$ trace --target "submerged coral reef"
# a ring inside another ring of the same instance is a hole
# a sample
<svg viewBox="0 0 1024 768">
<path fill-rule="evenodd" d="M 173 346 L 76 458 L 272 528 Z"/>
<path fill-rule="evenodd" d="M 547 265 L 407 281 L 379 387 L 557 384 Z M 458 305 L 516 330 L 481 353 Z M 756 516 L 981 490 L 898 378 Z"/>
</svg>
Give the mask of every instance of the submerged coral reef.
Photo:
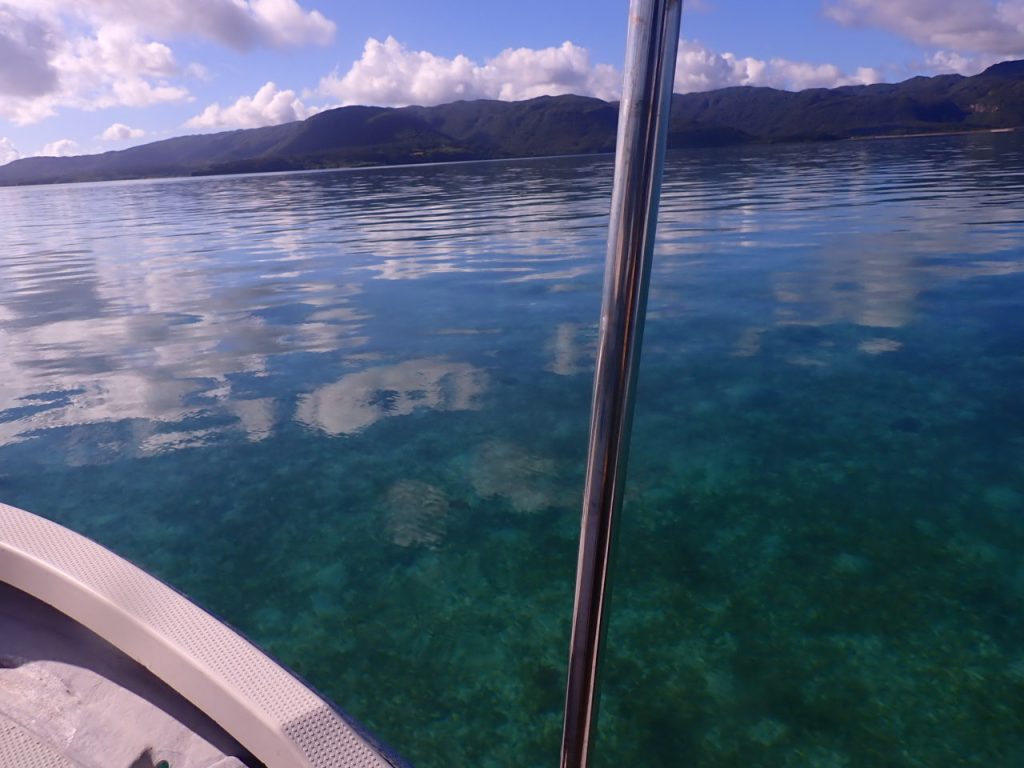
<svg viewBox="0 0 1024 768">
<path fill-rule="evenodd" d="M 123 200 L 109 200 L 106 247 L 142 254 L 141 273 L 96 267 L 96 295 L 40 297 L 38 280 L 17 288 L 21 273 L 46 274 L 45 242 L 32 250 L 12 238 L 20 269 L 0 267 L 12 320 L 0 336 L 7 408 L 0 412 L 0 497 L 68 524 L 146 566 L 251 635 L 419 766 L 541 766 L 556 762 L 574 577 L 609 161 L 600 158 L 195 182 L 192 223 L 150 224 L 168 238 L 139 237 L 108 222 Z M 1024 764 L 1024 354 L 1024 229 L 1019 214 L 1024 148 L 1015 137 L 949 137 L 913 142 L 719 151 L 670 159 L 611 608 L 595 764 L 764 768 L 1008 768 Z M 227 224 L 279 222 L 237 243 L 203 223 L 224 202 Z M 168 288 L 142 310 L 132 303 L 169 276 L 197 281 L 181 299 Z M 61 191 L 71 212 L 103 206 L 103 187 Z M 160 249 L 171 236 L 191 259 L 185 269 Z"/>
</svg>

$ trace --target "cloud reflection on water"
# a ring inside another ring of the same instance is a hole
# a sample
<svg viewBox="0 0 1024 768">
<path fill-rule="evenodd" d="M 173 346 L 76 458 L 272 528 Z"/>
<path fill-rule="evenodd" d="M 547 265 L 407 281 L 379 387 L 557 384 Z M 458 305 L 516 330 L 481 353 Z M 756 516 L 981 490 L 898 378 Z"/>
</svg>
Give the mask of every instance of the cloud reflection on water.
<svg viewBox="0 0 1024 768">
<path fill-rule="evenodd" d="M 420 408 L 459 410 L 482 407 L 497 359 L 536 349 L 548 374 L 572 377 L 589 369 L 603 258 L 611 163 L 608 157 L 326 173 L 0 189 L 0 208 L 5 212 L 0 269 L 0 446 L 60 430 L 131 423 L 117 455 L 140 455 L 206 443 L 233 434 L 261 441 L 289 422 L 331 435 L 357 433 L 384 418 L 407 415 Z M 1022 272 L 1019 201 L 1013 181 L 1003 178 L 1006 153 L 988 153 L 981 144 L 1013 139 L 992 137 L 907 143 L 749 148 L 673 155 L 668 163 L 651 302 L 652 323 L 732 317 L 730 350 L 741 357 L 761 354 L 764 332 L 789 325 L 851 324 L 884 330 L 904 327 L 917 316 L 922 297 L 947 282 Z M 889 352 L 893 342 L 880 336 L 863 353 Z M 706 343 L 699 335 L 671 339 L 677 347 Z"/>
<path fill-rule="evenodd" d="M 417 408 L 461 409 L 474 407 L 487 382 L 483 369 L 465 362 L 450 362 L 426 348 L 387 365 L 404 306 L 417 306 L 417 296 L 387 288 L 364 295 L 374 276 L 405 282 L 437 278 L 452 269 L 465 273 L 517 271 L 518 253 L 531 254 L 530 272 L 566 272 L 566 264 L 590 251 L 571 231 L 551 224 L 564 215 L 560 193 L 577 171 L 563 163 L 554 175 L 546 168 L 509 164 L 346 173 L 76 185 L 0 190 L 11 223 L 0 236 L 8 258 L 0 264 L 0 446 L 94 425 L 131 424 L 128 443 L 94 457 L 148 454 L 208 443 L 232 431 L 260 441 L 291 420 L 333 435 L 356 431 L 385 416 L 404 415 Z M 536 186 L 551 194 L 532 197 L 520 193 Z M 386 393 L 375 403 L 362 386 Z M 535 246 L 545 239 L 547 257 Z M 496 175 L 507 183 L 489 184 Z"/>
<path fill-rule="evenodd" d="M 333 435 L 354 434 L 385 417 L 407 415 L 420 408 L 450 411 L 471 410 L 479 407 L 479 397 L 487 389 L 487 376 L 484 371 L 468 364 L 428 358 L 404 361 L 393 365 L 374 367 L 352 374 L 300 397 L 295 419 L 305 425 Z"/>
<path fill-rule="evenodd" d="M 1020 241 L 1019 183 L 1007 171 L 1022 155 L 1020 139 L 950 137 L 946 139 L 792 146 L 763 152 L 755 148 L 714 178 L 707 163 L 679 163 L 666 176 L 659 234 L 659 254 L 652 283 L 651 317 L 664 318 L 735 316 L 736 321 L 753 320 L 734 338 L 734 353 L 743 357 L 759 353 L 759 335 L 779 326 L 848 324 L 883 329 L 903 328 L 920 316 L 922 299 L 948 283 L 1024 270 Z M 770 311 L 762 313 L 748 311 L 752 300 Z M 1001 145 L 999 152 L 988 152 L 993 141 Z"/>
</svg>

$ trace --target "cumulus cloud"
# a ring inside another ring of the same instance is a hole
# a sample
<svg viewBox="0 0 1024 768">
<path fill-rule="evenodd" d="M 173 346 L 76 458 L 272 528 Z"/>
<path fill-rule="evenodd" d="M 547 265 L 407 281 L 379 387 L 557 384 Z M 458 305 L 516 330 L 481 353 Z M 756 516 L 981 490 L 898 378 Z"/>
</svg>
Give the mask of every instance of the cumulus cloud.
<svg viewBox="0 0 1024 768">
<path fill-rule="evenodd" d="M 87 109 L 95 109 L 118 105 L 139 106 L 186 100 L 189 95 L 185 87 L 169 83 L 169 78 L 178 73 L 179 69 L 171 49 L 162 43 L 140 39 L 129 26 L 111 25 L 99 29 L 94 37 L 80 38 L 67 45 L 53 61 L 61 73 L 63 90 L 60 101 L 69 106 Z"/>
<path fill-rule="evenodd" d="M 75 4 L 62 0 L 5 0 L 11 5 L 48 13 L 73 15 L 97 28 L 111 23 L 127 25 L 143 35 L 155 37 L 200 36 L 242 50 L 263 46 L 279 47 L 310 44 L 327 44 L 333 40 L 336 25 L 316 10 L 307 11 L 295 0 L 135 0 L 76 0 Z"/>
<path fill-rule="evenodd" d="M 321 79 L 319 87 L 314 93 L 343 105 L 362 104 L 388 106 L 415 104 L 431 105 L 462 99 L 488 98 L 518 100 L 544 95 L 575 93 L 613 99 L 618 97 L 620 76 L 612 66 L 591 64 L 587 50 L 568 42 L 558 47 L 542 49 L 507 49 L 481 65 L 461 55 L 449 59 L 426 51 L 410 51 L 391 36 L 384 41 L 369 38 L 360 57 L 343 76 L 335 73 Z M 280 90 L 274 82 L 268 82 L 252 96 L 243 96 L 230 105 L 211 104 L 185 124 L 188 128 L 204 129 L 257 127 L 304 119 L 323 108 L 306 105 L 293 90 Z"/>
<path fill-rule="evenodd" d="M 142 138 L 146 135 L 146 131 L 138 128 L 132 128 L 123 123 L 114 123 L 102 132 L 100 138 L 105 141 L 122 141 L 132 139 Z"/>
<path fill-rule="evenodd" d="M 966 53 L 983 54 L 989 61 L 1024 56 L 1024 0 L 960 0 L 951 3 L 946 0 L 834 0 L 826 6 L 826 15 L 844 26 L 875 27 L 890 31 L 926 48 L 939 50 L 949 57 Z"/>
<path fill-rule="evenodd" d="M 953 73 L 965 75 L 975 74 L 1004 59 L 1006 57 L 987 54 L 964 54 L 953 51 L 938 50 L 934 52 L 925 58 L 923 64 L 926 70 L 936 73 Z"/>
<path fill-rule="evenodd" d="M 799 62 L 778 58 L 763 60 L 750 57 L 740 57 L 728 52 L 719 54 L 694 41 L 680 40 L 674 88 L 676 93 L 698 92 L 733 86 L 765 86 L 795 91 L 810 88 L 830 88 L 844 85 L 869 84 L 881 81 L 882 75 L 877 69 L 862 66 L 851 74 L 843 72 L 836 65 Z"/>
<path fill-rule="evenodd" d="M 342 105 L 367 104 L 384 106 L 429 105 L 464 99 L 487 98 L 518 101 L 538 96 L 572 93 L 615 101 L 620 95 L 621 75 L 613 66 L 592 63 L 588 51 L 570 42 L 546 49 L 508 49 L 481 64 L 461 55 L 449 59 L 426 51 L 413 51 L 389 36 L 386 40 L 368 39 L 361 56 L 345 74 L 334 73 L 321 79 L 317 93 L 335 100 Z M 831 64 L 815 64 L 780 59 L 761 60 L 727 53 L 719 54 L 693 41 L 681 40 L 677 62 L 676 92 L 704 91 L 735 85 L 761 85 L 794 90 L 880 82 L 882 73 L 865 66 L 850 74 Z"/>
<path fill-rule="evenodd" d="M 47 144 L 42 149 L 38 155 L 42 156 L 63 157 L 76 155 L 78 150 L 78 143 L 70 139 L 61 139 Z"/>
<path fill-rule="evenodd" d="M 0 166 L 18 159 L 22 156 L 15 147 L 12 141 L 6 137 L 0 137 Z"/>
<path fill-rule="evenodd" d="M 505 50 L 484 65 L 482 76 L 491 91 L 497 91 L 497 98 L 504 100 L 520 100 L 537 96 L 570 93 L 592 96 L 608 100 L 618 98 L 621 85 L 621 77 L 614 67 L 600 64 L 592 65 L 587 50 L 567 41 L 559 47 L 536 50 L 524 48 Z"/>
<path fill-rule="evenodd" d="M 567 41 L 560 46 L 541 49 L 507 49 L 480 65 L 462 54 L 449 59 L 426 51 L 411 51 L 392 37 L 382 41 L 370 37 L 366 42 L 362 55 L 344 75 L 334 73 L 320 80 L 318 93 L 336 99 L 341 105 L 362 104 L 401 106 L 411 104 L 431 105 L 462 99 L 489 98 L 507 100 L 520 100 L 542 95 L 573 93 L 611 99 L 618 98 L 621 77 L 610 65 L 592 64 L 587 50 Z"/>
<path fill-rule="evenodd" d="M 26 41 L 15 66 L 21 67 L 25 60 L 35 61 L 36 65 L 26 65 L 27 79 L 33 84 L 17 90 L 3 86 L 5 69 L 8 65 L 0 51 L 0 92 L 5 92 L 6 98 L 0 99 L 0 118 L 7 118 L 18 124 L 31 124 L 54 114 L 62 107 L 92 110 L 118 105 L 139 106 L 187 99 L 189 95 L 186 87 L 170 82 L 181 71 L 170 48 L 163 43 L 143 38 L 130 25 L 114 23 L 99 27 L 91 33 L 69 34 L 59 16 L 36 13 L 7 6 L 0 13 L 7 26 L 1 35 Z M 42 69 L 53 74 L 52 78 L 38 74 Z"/>
<path fill-rule="evenodd" d="M 217 103 L 207 106 L 202 113 L 185 122 L 187 127 L 202 129 L 227 128 L 249 128 L 272 125 L 304 119 L 318 110 L 306 107 L 293 90 L 279 90 L 274 82 L 267 82 L 252 96 L 243 96 L 230 106 L 222 107 Z"/>
<path fill-rule="evenodd" d="M 0 95 L 20 97 L 33 97 L 52 91 L 57 86 L 57 72 L 49 61 L 56 43 L 50 27 L 39 19 L 27 18 L 15 13 L 13 9 L 0 6 Z"/>
<path fill-rule="evenodd" d="M 334 38 L 335 24 L 317 11 L 306 9 L 295 0 L 75 0 L 0 0 L 0 116 L 21 125 L 37 122 L 64 108 L 95 110 L 115 106 L 142 106 L 190 99 L 184 80 L 202 75 L 203 69 L 197 64 L 180 65 L 166 40 L 183 37 L 202 37 L 242 51 L 261 46 L 281 47 L 328 43 Z"/>
</svg>

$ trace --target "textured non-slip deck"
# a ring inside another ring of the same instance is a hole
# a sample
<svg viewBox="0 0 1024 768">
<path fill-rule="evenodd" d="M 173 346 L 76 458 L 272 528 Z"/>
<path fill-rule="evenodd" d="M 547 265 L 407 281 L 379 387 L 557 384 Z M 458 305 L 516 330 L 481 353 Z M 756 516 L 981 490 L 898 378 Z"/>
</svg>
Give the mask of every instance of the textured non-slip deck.
<svg viewBox="0 0 1024 768">
<path fill-rule="evenodd" d="M 22 726 L 0 714 L 0 766 L 15 768 L 82 768 L 79 764 L 70 761 L 49 745 Z"/>
<path fill-rule="evenodd" d="M 167 586 L 101 546 L 61 526 L 8 505 L 0 504 L 0 580 L 48 603 L 114 645 L 140 663 L 207 714 L 269 768 L 388 768 L 392 764 L 336 713 L 331 706 L 244 638 Z"/>
</svg>

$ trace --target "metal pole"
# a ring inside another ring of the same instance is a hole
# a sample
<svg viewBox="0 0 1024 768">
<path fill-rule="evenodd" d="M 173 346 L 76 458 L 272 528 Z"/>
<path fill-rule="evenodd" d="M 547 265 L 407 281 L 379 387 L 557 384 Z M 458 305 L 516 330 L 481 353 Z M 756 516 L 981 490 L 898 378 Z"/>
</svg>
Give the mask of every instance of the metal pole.
<svg viewBox="0 0 1024 768">
<path fill-rule="evenodd" d="M 682 0 L 631 0 L 623 92 L 620 106 L 614 179 L 587 464 L 560 767 L 586 768 L 596 717 L 598 658 L 605 623 L 609 566 L 615 518 L 622 499 L 634 394 L 646 306 L 682 5 Z"/>
</svg>

